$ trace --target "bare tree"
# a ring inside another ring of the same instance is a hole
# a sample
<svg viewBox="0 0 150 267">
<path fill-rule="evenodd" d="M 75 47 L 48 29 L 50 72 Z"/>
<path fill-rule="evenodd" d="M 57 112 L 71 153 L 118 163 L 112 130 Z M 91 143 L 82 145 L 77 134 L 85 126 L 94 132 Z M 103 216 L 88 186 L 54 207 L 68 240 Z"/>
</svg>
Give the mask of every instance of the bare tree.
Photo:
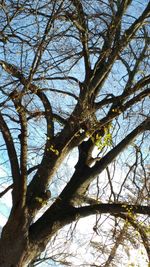
<svg viewBox="0 0 150 267">
<path fill-rule="evenodd" d="M 127 239 L 134 244 L 135 240 L 131 226 L 140 234 L 138 242 L 142 242 L 150 259 L 147 228 L 150 211 L 148 204 L 149 190 L 149 181 L 145 167 L 148 162 L 148 136 L 150 128 L 149 109 L 150 82 L 149 67 L 149 34 L 148 21 L 150 14 L 150 4 L 148 0 L 103 0 L 39 0 L 35 1 L 27 0 L 5 0 L 0 2 L 0 66 L 1 70 L 0 93 L 1 166 L 7 171 L 7 177 L 2 177 L 2 182 L 8 182 L 8 187 L 0 194 L 1 198 L 8 190 L 12 189 L 12 206 L 8 220 L 1 233 L 0 246 L 0 267 L 23 267 L 35 262 L 51 240 L 59 240 L 59 233 L 69 225 L 91 215 L 95 216 L 96 220 L 93 229 L 93 234 L 108 236 L 113 245 L 108 248 L 107 243 L 103 244 L 91 241 L 91 246 L 99 255 L 94 266 L 113 266 L 119 245 L 126 246 Z M 101 218 L 112 221 L 111 228 L 100 223 Z M 58 259 L 63 264 L 62 258 L 52 256 L 52 260 Z M 70 235 L 75 236 L 75 229 Z M 71 157 L 71 161 L 66 160 Z"/>
</svg>

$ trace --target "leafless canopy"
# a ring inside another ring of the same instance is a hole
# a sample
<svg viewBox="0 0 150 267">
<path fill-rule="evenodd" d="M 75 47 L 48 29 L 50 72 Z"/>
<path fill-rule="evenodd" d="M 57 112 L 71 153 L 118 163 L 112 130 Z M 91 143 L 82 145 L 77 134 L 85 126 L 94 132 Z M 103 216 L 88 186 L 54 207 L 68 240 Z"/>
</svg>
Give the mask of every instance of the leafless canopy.
<svg viewBox="0 0 150 267">
<path fill-rule="evenodd" d="M 0 135 L 1 144 L 0 149 L 1 183 L 9 186 L 0 192 L 1 198 L 12 188 L 12 205 L 10 215 L 6 224 L 2 231 L 0 242 L 0 266 L 7 267 L 15 266 L 20 267 L 31 263 L 35 265 L 41 262 L 42 258 L 37 258 L 49 243 L 49 254 L 44 258 L 53 260 L 62 264 L 70 264 L 71 256 L 68 249 L 68 263 L 67 253 L 63 254 L 63 247 L 67 242 L 67 236 L 70 232 L 70 240 L 80 247 L 79 242 L 74 240 L 78 228 L 74 223 L 92 215 L 90 225 L 92 233 L 88 241 L 89 245 L 89 260 L 79 263 L 88 266 L 114 266 L 118 262 L 119 246 L 125 247 L 125 252 L 130 243 L 135 247 L 142 243 L 150 261 L 148 218 L 150 210 L 148 203 L 150 183 L 149 178 L 149 159 L 148 154 L 150 122 L 149 113 L 150 80 L 149 69 L 149 27 L 150 5 L 149 0 L 8 0 L 2 0 L 0 4 Z M 133 236 L 134 231 L 138 233 L 138 237 Z M 68 227 L 74 225 L 72 232 Z M 61 249 L 58 243 L 61 238 Z"/>
</svg>

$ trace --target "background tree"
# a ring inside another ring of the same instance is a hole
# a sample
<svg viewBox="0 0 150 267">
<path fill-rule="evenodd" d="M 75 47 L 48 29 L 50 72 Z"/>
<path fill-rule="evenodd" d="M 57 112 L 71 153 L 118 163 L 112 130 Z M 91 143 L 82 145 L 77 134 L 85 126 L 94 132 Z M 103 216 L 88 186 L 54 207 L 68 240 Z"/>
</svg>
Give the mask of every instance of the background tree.
<svg viewBox="0 0 150 267">
<path fill-rule="evenodd" d="M 128 247 L 128 242 L 140 244 L 142 241 L 150 260 L 150 254 L 148 240 L 148 216 L 150 212 L 148 205 L 149 191 L 149 174 L 145 167 L 148 163 L 148 136 L 150 128 L 149 109 L 150 80 L 148 55 L 149 51 L 149 37 L 148 19 L 150 15 L 150 1 L 122 0 L 94 0 L 55 0 L 47 1 L 5 0 L 1 2 L 0 19 L 0 65 L 1 69 L 0 96 L 1 164 L 7 173 L 8 188 L 1 192 L 1 197 L 12 187 L 12 206 L 8 220 L 1 233 L 0 246 L 0 267 L 25 266 L 34 262 L 51 240 L 56 242 L 56 251 L 60 251 L 58 243 L 64 229 L 68 230 L 70 224 L 90 215 L 96 215 L 94 224 L 91 228 L 94 235 L 103 236 L 100 241 L 91 241 L 90 255 L 96 255 L 85 265 L 104 266 L 112 266 L 115 262 L 119 245 Z M 60 253 L 57 257 L 51 256 L 52 259 L 67 264 L 67 258 Z M 70 233 L 73 239 L 77 234 L 74 227 Z M 134 236 L 133 227 L 138 233 L 138 237 Z M 44 213 L 39 213 L 45 207 Z M 72 160 L 67 162 L 69 156 Z"/>
</svg>

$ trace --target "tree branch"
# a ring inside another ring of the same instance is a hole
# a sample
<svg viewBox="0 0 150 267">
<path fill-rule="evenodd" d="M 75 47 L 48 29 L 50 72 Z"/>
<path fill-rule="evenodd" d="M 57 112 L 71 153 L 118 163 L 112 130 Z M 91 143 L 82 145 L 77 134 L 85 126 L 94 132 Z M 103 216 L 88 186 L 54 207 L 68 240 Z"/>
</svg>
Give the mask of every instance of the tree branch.
<svg viewBox="0 0 150 267">
<path fill-rule="evenodd" d="M 3 138 L 4 138 L 7 149 L 8 154 L 10 162 L 11 167 L 11 171 L 13 180 L 14 187 L 13 185 L 13 200 L 14 204 L 19 200 L 20 200 L 22 196 L 20 196 L 21 185 L 21 181 L 19 165 L 17 156 L 13 140 L 11 134 L 7 125 L 0 112 L 0 129 L 2 132 Z"/>
<path fill-rule="evenodd" d="M 11 189 L 13 188 L 13 184 L 10 185 L 5 189 L 1 192 L 0 193 L 0 198 L 4 197 L 2 196 L 4 195 Z"/>
<path fill-rule="evenodd" d="M 86 191 L 91 182 L 95 179 L 95 177 L 101 173 L 129 144 L 135 139 L 137 135 L 141 134 L 142 132 L 146 130 L 150 130 L 150 119 L 148 118 L 143 122 L 129 134 L 117 145 L 100 160 L 92 167 L 91 168 L 86 165 L 82 166 L 82 168 L 77 170 L 76 170 L 71 179 L 68 183 L 67 185 L 59 196 L 62 201 L 70 201 L 71 199 L 76 193 L 80 195 L 85 194 Z"/>
<path fill-rule="evenodd" d="M 147 206 L 136 205 L 120 204 L 121 203 L 113 204 L 103 204 L 103 203 L 101 204 L 93 205 L 81 207 L 79 208 L 75 208 L 75 210 L 76 216 L 83 217 L 89 216 L 95 214 L 101 214 L 105 213 L 116 214 L 122 213 L 129 214 L 127 213 L 137 214 L 150 215 L 150 208 Z"/>
<path fill-rule="evenodd" d="M 124 218 L 123 219 L 131 224 L 135 230 L 137 230 L 140 235 L 144 245 L 146 251 L 148 256 L 150 262 L 150 244 L 148 236 L 150 234 L 146 234 L 146 227 L 145 229 L 144 225 L 140 224 L 140 222 L 138 222 L 135 217 L 128 214 L 122 214 L 124 213 L 117 215 L 115 216 L 118 217 Z M 149 216 L 150 211 L 150 207 L 148 213 Z"/>
<path fill-rule="evenodd" d="M 50 207 L 30 228 L 30 238 L 35 242 L 40 242 L 57 231 L 65 225 L 66 225 L 80 218 L 85 218 L 85 217 L 97 214 L 106 214 L 108 213 L 114 216 L 117 216 L 121 214 L 135 214 L 150 215 L 150 208 L 147 206 L 134 205 L 122 204 L 104 204 L 104 203 L 76 208 L 72 206 L 67 205 L 63 205 L 57 206 L 57 203 L 56 203 Z"/>
</svg>

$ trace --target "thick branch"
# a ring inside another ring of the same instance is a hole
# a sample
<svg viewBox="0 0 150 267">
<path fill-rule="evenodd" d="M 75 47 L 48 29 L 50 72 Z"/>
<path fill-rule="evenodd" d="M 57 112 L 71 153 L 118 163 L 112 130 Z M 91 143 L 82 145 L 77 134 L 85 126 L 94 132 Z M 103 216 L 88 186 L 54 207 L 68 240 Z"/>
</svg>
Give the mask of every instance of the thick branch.
<svg viewBox="0 0 150 267">
<path fill-rule="evenodd" d="M 71 223 L 77 219 L 86 217 L 91 215 L 100 214 L 106 214 L 108 213 L 112 215 L 116 216 L 119 214 L 127 214 L 132 212 L 132 214 L 137 214 L 150 215 L 150 210 L 148 206 L 131 205 L 123 204 L 105 204 L 101 204 L 91 205 L 78 208 L 73 207 L 68 205 L 64 206 L 59 206 L 55 205 L 55 204 L 46 211 L 30 228 L 30 238 L 36 242 L 40 241 L 46 237 L 47 238 L 58 231 L 59 229 L 68 224 Z"/>
<path fill-rule="evenodd" d="M 23 106 L 22 107 L 20 96 L 19 98 L 15 98 L 15 93 L 18 95 L 17 91 L 15 91 L 11 93 L 11 97 L 14 103 L 16 110 L 17 112 L 18 110 L 20 124 L 21 126 L 21 132 L 19 136 L 18 135 L 20 142 L 20 170 L 21 180 L 20 182 L 22 185 L 20 189 L 20 193 L 22 194 L 22 204 L 24 207 L 26 200 L 27 182 L 27 144 L 27 121 L 26 112 Z"/>
<path fill-rule="evenodd" d="M 119 155 L 136 137 L 136 136 L 140 134 L 144 131 L 146 130 L 150 130 L 150 119 L 148 118 L 129 134 L 117 145 L 92 167 L 91 168 L 86 165 L 80 169 L 76 170 L 71 179 L 60 195 L 60 198 L 65 201 L 70 201 L 73 196 L 77 193 L 80 195 L 84 194 L 86 192 L 87 188 L 90 184 L 95 178 L 98 175 Z"/>
<path fill-rule="evenodd" d="M 0 129 L 2 132 L 3 137 L 5 141 L 9 158 L 11 167 L 11 171 L 14 185 L 13 188 L 13 198 L 14 204 L 17 200 L 21 199 L 20 198 L 21 180 L 19 166 L 18 160 L 15 148 L 11 134 L 7 125 L 0 112 Z"/>
<path fill-rule="evenodd" d="M 103 204 L 104 203 L 100 204 L 81 207 L 79 208 L 75 208 L 76 215 L 80 217 L 84 217 L 89 216 L 95 214 L 99 214 L 108 213 L 112 214 L 123 213 L 128 214 L 129 212 L 133 214 L 137 214 L 150 215 L 150 208 L 147 206 L 134 205 L 120 204 Z"/>
</svg>

